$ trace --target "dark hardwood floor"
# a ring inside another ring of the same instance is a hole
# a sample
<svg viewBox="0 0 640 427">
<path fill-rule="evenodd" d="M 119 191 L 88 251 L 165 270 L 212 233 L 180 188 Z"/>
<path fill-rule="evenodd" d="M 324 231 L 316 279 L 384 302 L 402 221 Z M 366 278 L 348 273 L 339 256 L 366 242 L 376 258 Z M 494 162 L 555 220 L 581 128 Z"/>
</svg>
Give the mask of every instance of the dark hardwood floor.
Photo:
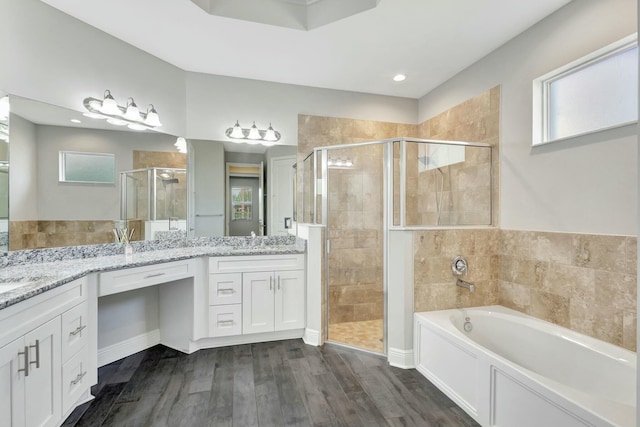
<svg viewBox="0 0 640 427">
<path fill-rule="evenodd" d="M 99 368 L 99 385 L 94 386 L 94 400 L 76 409 L 62 426 L 169 426 L 233 426 L 237 427 L 268 426 L 448 426 L 454 427 L 479 426 L 470 417 L 415 370 L 404 370 L 390 367 L 384 359 L 365 353 L 327 345 L 320 348 L 306 345 L 299 339 L 203 350 L 188 356 L 160 345 Z"/>
</svg>

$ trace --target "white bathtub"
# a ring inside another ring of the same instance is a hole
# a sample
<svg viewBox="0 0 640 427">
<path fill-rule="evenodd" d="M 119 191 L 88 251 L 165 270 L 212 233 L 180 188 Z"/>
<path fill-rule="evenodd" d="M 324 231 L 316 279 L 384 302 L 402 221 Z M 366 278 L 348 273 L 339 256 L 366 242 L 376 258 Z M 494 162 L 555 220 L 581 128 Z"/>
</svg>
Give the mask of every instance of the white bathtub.
<svg viewBox="0 0 640 427">
<path fill-rule="evenodd" d="M 636 384 L 636 354 L 621 348 L 500 306 L 415 313 L 414 344 L 417 369 L 483 426 L 516 427 L 635 426 Z M 466 317 L 474 328 L 469 332 L 463 331 Z"/>
</svg>

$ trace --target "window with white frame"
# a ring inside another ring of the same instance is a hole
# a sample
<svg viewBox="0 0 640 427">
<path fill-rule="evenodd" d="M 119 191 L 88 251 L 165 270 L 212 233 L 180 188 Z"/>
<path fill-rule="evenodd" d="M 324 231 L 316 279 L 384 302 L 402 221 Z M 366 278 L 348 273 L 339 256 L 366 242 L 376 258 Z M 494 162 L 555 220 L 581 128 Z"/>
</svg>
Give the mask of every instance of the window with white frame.
<svg viewBox="0 0 640 427">
<path fill-rule="evenodd" d="M 533 125 L 533 145 L 543 144 L 575 136 L 630 124 L 638 121 L 638 53 L 637 34 L 634 34 L 551 72 L 534 80 L 533 89 L 534 110 Z"/>
</svg>

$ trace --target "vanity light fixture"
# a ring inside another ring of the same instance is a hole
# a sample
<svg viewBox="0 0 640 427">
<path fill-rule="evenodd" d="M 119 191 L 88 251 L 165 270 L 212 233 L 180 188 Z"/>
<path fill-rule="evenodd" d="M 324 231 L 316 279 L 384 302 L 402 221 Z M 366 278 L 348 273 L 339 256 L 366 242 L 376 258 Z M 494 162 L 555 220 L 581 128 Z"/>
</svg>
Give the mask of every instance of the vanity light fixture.
<svg viewBox="0 0 640 427">
<path fill-rule="evenodd" d="M 344 159 L 340 158 L 335 159 L 333 158 L 329 158 L 327 162 L 328 167 L 334 169 L 348 169 L 353 167 L 354 165 L 352 160 L 348 158 Z"/>
<path fill-rule="evenodd" d="M 252 127 L 248 128 L 242 128 L 242 127 L 237 120 L 236 123 L 233 127 L 228 128 L 225 133 L 227 137 L 236 140 L 245 140 L 243 141 L 234 141 L 232 142 L 255 144 L 261 144 L 267 146 L 271 146 L 281 138 L 281 134 L 273 129 L 271 123 L 266 130 L 262 130 L 257 127 L 254 120 Z"/>
<path fill-rule="evenodd" d="M 179 153 L 187 153 L 187 146 L 186 139 L 182 137 L 178 137 L 174 145 L 177 149 Z"/>
<path fill-rule="evenodd" d="M 132 97 L 128 97 L 126 107 L 119 106 L 109 90 L 105 90 L 102 100 L 90 97 L 84 99 L 83 104 L 88 111 L 82 115 L 88 117 L 98 119 L 105 119 L 111 124 L 118 126 L 126 126 L 133 130 L 150 130 L 162 125 L 157 112 L 151 103 L 145 113 L 140 111 Z"/>
</svg>

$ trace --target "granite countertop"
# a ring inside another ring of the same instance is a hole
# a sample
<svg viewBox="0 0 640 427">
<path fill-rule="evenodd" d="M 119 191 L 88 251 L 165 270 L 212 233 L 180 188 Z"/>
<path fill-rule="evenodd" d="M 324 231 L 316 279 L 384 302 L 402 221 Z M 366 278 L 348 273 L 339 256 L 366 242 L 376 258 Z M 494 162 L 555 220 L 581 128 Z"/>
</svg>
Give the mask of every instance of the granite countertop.
<svg viewBox="0 0 640 427">
<path fill-rule="evenodd" d="M 133 242 L 134 254 L 126 257 L 122 245 L 115 244 L 22 251 L 11 253 L 1 261 L 4 267 L 0 267 L 0 310 L 94 272 L 101 272 L 142 266 L 201 257 L 292 254 L 305 253 L 305 242 L 292 236 L 280 237 L 184 239 L 169 241 Z"/>
</svg>

